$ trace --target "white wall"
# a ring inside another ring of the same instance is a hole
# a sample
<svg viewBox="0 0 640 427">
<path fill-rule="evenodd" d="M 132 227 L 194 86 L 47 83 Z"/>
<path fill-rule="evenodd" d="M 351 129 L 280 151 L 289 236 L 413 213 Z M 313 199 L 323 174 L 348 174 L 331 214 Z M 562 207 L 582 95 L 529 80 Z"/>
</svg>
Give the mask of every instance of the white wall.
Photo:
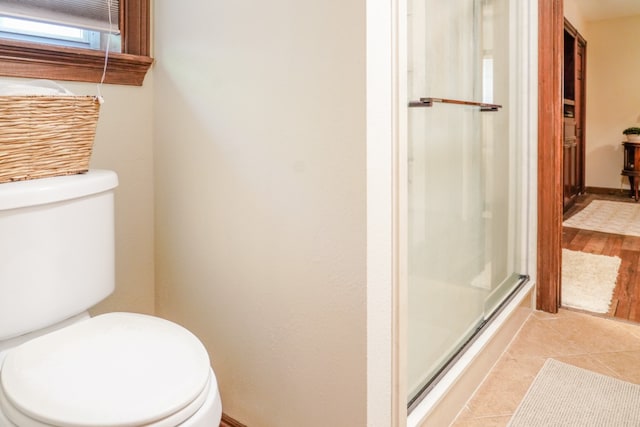
<svg viewBox="0 0 640 427">
<path fill-rule="evenodd" d="M 154 310 L 153 229 L 153 191 L 152 114 L 153 109 L 152 76 L 150 71 L 142 87 L 103 85 L 102 92 L 106 102 L 101 109 L 90 167 L 115 170 L 118 174 L 120 183 L 116 191 L 116 290 L 111 296 L 92 310 L 93 314 L 111 311 L 128 311 L 152 314 Z M 97 91 L 95 84 L 57 82 L 78 95 L 95 95 Z M 0 83 L 15 81 L 15 79 L 1 78 Z"/>
<path fill-rule="evenodd" d="M 623 160 L 623 153 L 621 142 L 625 139 L 621 132 L 627 127 L 640 126 L 640 104 L 637 97 L 640 92 L 640 80 L 637 73 L 640 68 L 640 43 L 638 43 L 638 28 L 640 28 L 640 15 L 630 17 L 599 21 L 588 22 L 587 57 L 586 166 L 586 185 L 594 187 L 620 188 L 622 186 L 628 189 L 628 180 L 620 176 Z"/>
<path fill-rule="evenodd" d="M 158 313 L 187 326 L 205 342 L 218 377 L 225 413 L 251 426 L 366 426 L 366 195 L 365 2 L 300 2 L 291 0 L 238 2 L 181 2 L 155 1 L 155 96 L 156 256 L 157 303 Z"/>
</svg>

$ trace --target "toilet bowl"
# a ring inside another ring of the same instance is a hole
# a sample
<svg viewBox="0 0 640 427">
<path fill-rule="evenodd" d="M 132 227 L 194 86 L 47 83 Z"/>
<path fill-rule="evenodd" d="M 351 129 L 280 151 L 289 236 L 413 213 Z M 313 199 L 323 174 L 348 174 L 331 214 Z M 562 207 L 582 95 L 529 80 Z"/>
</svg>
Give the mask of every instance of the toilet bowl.
<svg viewBox="0 0 640 427">
<path fill-rule="evenodd" d="M 117 185 L 117 176 L 111 171 L 92 171 L 83 175 L 49 178 L 23 182 L 0 184 L 0 276 L 0 427 L 214 427 L 219 425 L 222 411 L 216 378 L 206 349 L 194 334 L 176 323 L 149 315 L 116 312 L 89 317 L 87 310 L 112 292 L 115 285 L 114 265 L 113 190 Z"/>
</svg>

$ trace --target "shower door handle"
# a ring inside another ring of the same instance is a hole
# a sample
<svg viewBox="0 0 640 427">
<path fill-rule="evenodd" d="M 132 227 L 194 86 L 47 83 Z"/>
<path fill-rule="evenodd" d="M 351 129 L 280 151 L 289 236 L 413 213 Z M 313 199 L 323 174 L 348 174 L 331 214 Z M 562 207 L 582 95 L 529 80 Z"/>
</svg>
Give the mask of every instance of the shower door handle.
<svg viewBox="0 0 640 427">
<path fill-rule="evenodd" d="M 472 101 L 455 100 L 451 99 L 439 98 L 425 97 L 427 98 L 421 98 L 417 101 L 410 101 L 408 105 L 410 107 L 432 107 L 434 102 L 441 103 L 446 103 L 451 104 L 472 106 L 476 106 L 480 107 L 480 110 L 484 112 L 494 112 L 499 110 L 503 105 L 485 103 Z"/>
</svg>

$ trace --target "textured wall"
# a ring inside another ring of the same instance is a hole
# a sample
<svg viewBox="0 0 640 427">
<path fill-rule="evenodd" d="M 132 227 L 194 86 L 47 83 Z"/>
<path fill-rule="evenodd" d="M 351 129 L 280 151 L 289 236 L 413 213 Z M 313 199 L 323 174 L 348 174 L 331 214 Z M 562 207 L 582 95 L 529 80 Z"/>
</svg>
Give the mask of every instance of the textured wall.
<svg viewBox="0 0 640 427">
<path fill-rule="evenodd" d="M 640 44 L 638 40 L 637 31 L 640 25 L 640 15 L 630 17 L 599 21 L 589 22 L 587 28 L 587 97 L 586 136 L 587 140 L 586 163 L 586 186 L 615 188 L 628 187 L 628 180 L 620 176 L 623 160 L 623 151 L 621 143 L 624 139 L 622 132 L 627 127 L 640 126 L 640 103 L 637 98 L 640 91 L 640 80 L 637 75 L 637 71 L 640 67 Z"/>
<path fill-rule="evenodd" d="M 361 426 L 366 424 L 366 237 L 365 56 L 364 2 L 278 0 L 274 2 L 182 2 L 160 1 L 155 2 L 155 74 L 156 277 L 158 313 L 190 328 L 206 343 L 221 388 L 224 412 L 251 426 Z"/>
</svg>

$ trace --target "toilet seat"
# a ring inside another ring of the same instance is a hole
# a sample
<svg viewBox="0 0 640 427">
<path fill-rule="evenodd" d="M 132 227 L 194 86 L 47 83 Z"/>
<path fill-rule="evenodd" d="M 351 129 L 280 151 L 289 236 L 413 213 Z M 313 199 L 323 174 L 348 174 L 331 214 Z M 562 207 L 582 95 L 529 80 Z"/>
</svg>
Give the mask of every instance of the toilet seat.
<svg viewBox="0 0 640 427">
<path fill-rule="evenodd" d="M 200 341 L 187 330 L 171 322 L 154 317 L 130 313 L 110 313 L 86 320 L 27 342 L 9 351 L 0 370 L 0 407 L 7 418 L 21 427 L 115 427 L 134 426 L 175 427 L 196 413 L 210 393 L 217 392 L 207 353 Z"/>
</svg>

